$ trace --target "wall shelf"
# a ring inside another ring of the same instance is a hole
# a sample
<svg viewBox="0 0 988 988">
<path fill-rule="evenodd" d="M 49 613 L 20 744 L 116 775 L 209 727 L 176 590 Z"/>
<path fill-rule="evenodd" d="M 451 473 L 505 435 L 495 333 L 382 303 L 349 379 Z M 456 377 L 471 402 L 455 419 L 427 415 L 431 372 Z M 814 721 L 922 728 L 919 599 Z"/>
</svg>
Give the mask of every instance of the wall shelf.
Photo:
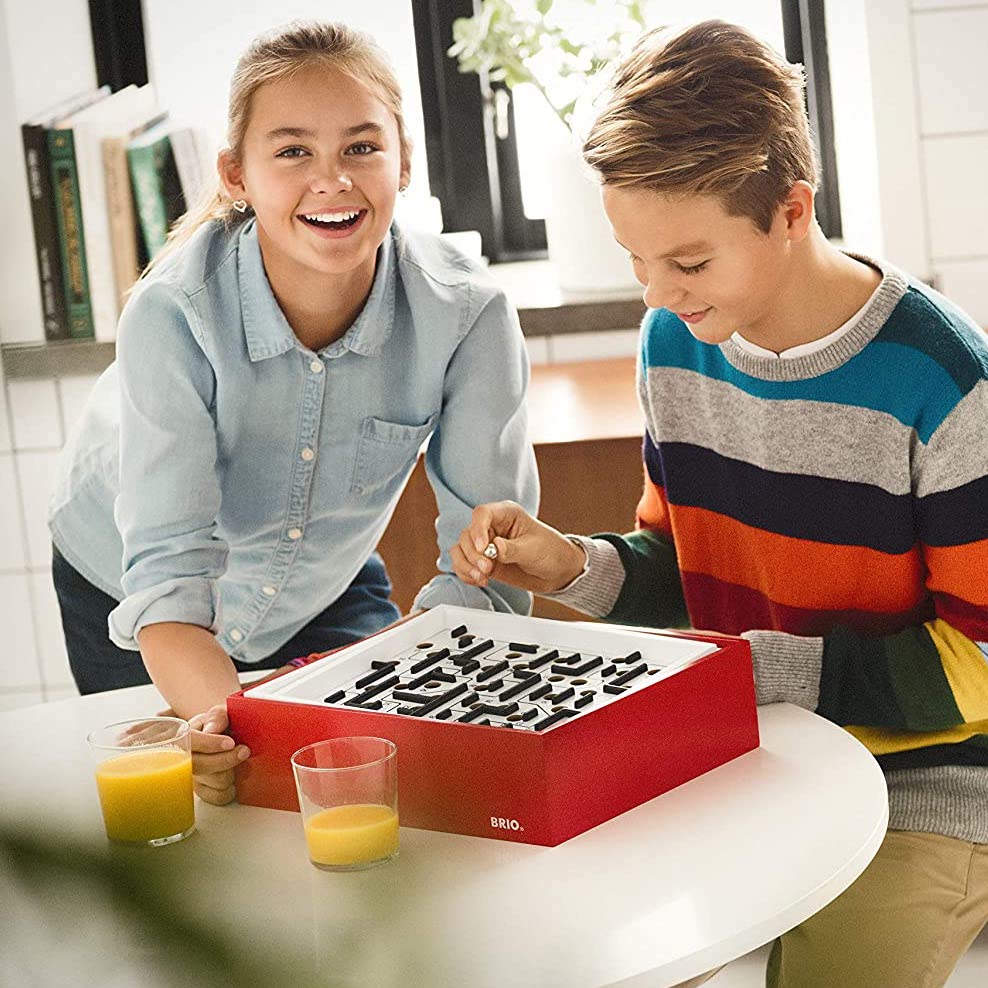
<svg viewBox="0 0 988 988">
<path fill-rule="evenodd" d="M 633 329 L 638 326 L 646 310 L 639 295 L 598 298 L 588 296 L 568 297 L 561 295 L 556 286 L 550 261 L 540 260 L 494 265 L 490 269 L 517 307 L 522 330 L 525 337 L 548 337 L 569 334 Z M 70 340 L 45 343 L 9 343 L 0 347 L 6 379 L 45 378 L 98 374 L 112 362 L 115 352 L 114 344 L 89 340 Z"/>
</svg>

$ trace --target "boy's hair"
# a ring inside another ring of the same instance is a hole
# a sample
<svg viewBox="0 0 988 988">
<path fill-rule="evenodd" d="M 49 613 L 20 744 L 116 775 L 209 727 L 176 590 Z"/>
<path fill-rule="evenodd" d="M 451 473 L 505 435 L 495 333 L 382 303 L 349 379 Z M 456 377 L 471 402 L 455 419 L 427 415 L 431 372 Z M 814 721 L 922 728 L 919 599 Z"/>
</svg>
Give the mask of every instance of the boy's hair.
<svg viewBox="0 0 988 988">
<path fill-rule="evenodd" d="M 804 105 L 803 68 L 790 64 L 766 44 L 741 27 L 712 19 L 671 35 L 665 28 L 645 33 L 615 71 L 605 103 L 583 146 L 584 158 L 607 185 L 644 187 L 673 197 L 700 194 L 717 195 L 730 215 L 749 217 L 763 233 L 769 231 L 775 211 L 798 179 L 817 186 L 818 169 Z"/>
<path fill-rule="evenodd" d="M 338 23 L 313 21 L 294 21 L 255 38 L 239 59 L 231 82 L 228 107 L 228 147 L 236 160 L 241 158 L 254 94 L 266 83 L 288 78 L 309 67 L 317 66 L 346 73 L 369 88 L 393 114 L 399 135 L 402 168 L 410 166 L 411 144 L 403 117 L 401 88 L 387 57 L 371 36 Z M 247 219 L 252 213 L 237 213 L 221 182 L 217 181 L 179 220 L 170 233 L 166 244 L 142 273 L 142 279 L 163 259 L 188 240 L 197 229 L 210 220 L 219 219 L 231 227 Z"/>
</svg>

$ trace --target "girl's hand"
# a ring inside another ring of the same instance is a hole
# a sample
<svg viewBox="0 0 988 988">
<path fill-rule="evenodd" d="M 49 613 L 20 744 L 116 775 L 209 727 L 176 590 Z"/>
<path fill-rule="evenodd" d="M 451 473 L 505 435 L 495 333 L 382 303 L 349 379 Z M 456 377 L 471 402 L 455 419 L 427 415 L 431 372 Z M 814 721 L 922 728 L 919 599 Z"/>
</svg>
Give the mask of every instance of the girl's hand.
<svg viewBox="0 0 988 988">
<path fill-rule="evenodd" d="M 503 501 L 479 506 L 474 509 L 470 525 L 462 532 L 459 541 L 451 550 L 454 572 L 467 584 L 484 587 L 491 578 L 538 593 L 549 593 L 561 589 L 581 573 L 586 559 L 584 550 L 551 527 L 534 518 L 515 502 Z M 497 551 L 496 559 L 489 558 L 483 554 L 491 543 Z"/>
<path fill-rule="evenodd" d="M 245 745 L 236 745 L 233 739 L 224 733 L 229 724 L 225 703 L 220 703 L 188 720 L 192 729 L 191 740 L 194 781 L 194 791 L 203 801 L 216 805 L 223 805 L 232 801 L 236 795 L 234 780 L 234 767 L 251 755 Z"/>
</svg>

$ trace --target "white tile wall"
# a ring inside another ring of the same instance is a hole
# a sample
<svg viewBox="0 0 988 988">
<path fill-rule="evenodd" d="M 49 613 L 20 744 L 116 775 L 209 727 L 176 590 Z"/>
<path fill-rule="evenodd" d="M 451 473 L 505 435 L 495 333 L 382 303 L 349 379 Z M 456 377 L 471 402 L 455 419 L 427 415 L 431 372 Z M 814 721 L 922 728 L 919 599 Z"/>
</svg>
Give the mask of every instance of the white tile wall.
<svg viewBox="0 0 988 988">
<path fill-rule="evenodd" d="M 959 8 L 972 8 L 985 6 L 985 0 L 913 0 L 912 6 L 915 11 L 936 11 L 949 10 Z"/>
<path fill-rule="evenodd" d="M 962 308 L 982 327 L 988 327 L 988 257 L 969 261 L 939 262 L 935 266 L 940 291 Z"/>
<path fill-rule="evenodd" d="M 984 98 L 988 89 L 988 61 L 984 57 L 988 31 L 988 3 L 977 8 L 932 13 L 914 17 L 915 41 L 921 128 L 924 135 L 988 130 L 988 101 Z"/>
<path fill-rule="evenodd" d="M 42 682 L 46 692 L 68 690 L 75 691 L 62 633 L 57 599 L 51 577 L 50 568 L 30 574 L 29 581 L 35 618 L 35 628 Z"/>
<path fill-rule="evenodd" d="M 6 396 L 6 389 L 0 386 L 0 452 L 9 452 L 12 448 L 12 442 L 10 433 L 8 412 Z M 0 362 L 0 377 L 2 377 L 3 371 L 2 359 Z"/>
<path fill-rule="evenodd" d="M 4 629 L 2 646 L 0 650 L 0 690 L 10 691 L 18 689 L 38 690 L 41 680 L 28 580 L 21 574 L 1 574 L 0 579 L 0 618 Z"/>
<path fill-rule="evenodd" d="M 27 541 L 28 567 L 33 568 L 44 568 L 50 566 L 51 552 L 50 536 L 47 525 L 47 510 L 54 483 L 59 454 L 57 450 L 49 451 L 26 451 L 16 453 L 16 462 L 21 491 Z"/>
<path fill-rule="evenodd" d="M 0 571 L 20 570 L 25 567 L 24 536 L 14 468 L 14 455 L 10 453 L 0 453 L 0 503 L 3 507 L 5 522 L 0 528 Z"/>
<path fill-rule="evenodd" d="M 33 449 L 59 449 L 63 443 L 61 414 L 59 407 L 59 399 L 55 381 L 47 379 L 10 380 L 7 388 L 11 414 L 12 439 L 17 450 Z"/>
<path fill-rule="evenodd" d="M 983 179 L 988 172 L 988 133 L 957 136 L 927 138 L 923 140 L 923 158 L 926 176 L 930 237 L 931 259 L 968 259 L 988 256 L 988 183 Z"/>
<path fill-rule="evenodd" d="M 941 289 L 983 326 L 988 326 L 988 197 L 983 178 L 988 171 L 988 62 L 985 58 L 985 43 L 988 39 L 988 1 L 914 0 L 912 18 L 921 137 L 920 151 L 926 191 L 929 238 L 930 269 L 937 274 Z"/>
</svg>

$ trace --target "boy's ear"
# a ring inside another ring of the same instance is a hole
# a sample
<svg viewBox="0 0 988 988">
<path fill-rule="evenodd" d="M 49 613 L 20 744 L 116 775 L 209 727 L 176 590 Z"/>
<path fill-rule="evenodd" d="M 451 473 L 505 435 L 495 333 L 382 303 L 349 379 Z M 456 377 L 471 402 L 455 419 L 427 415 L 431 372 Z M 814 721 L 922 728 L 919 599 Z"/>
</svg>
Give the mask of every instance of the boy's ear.
<svg viewBox="0 0 988 988">
<path fill-rule="evenodd" d="M 784 204 L 784 212 L 786 223 L 788 239 L 795 241 L 801 240 L 808 234 L 814 220 L 814 211 L 815 193 L 813 188 L 807 181 L 799 180 L 792 186 Z"/>
<path fill-rule="evenodd" d="M 243 169 L 241 165 L 236 159 L 230 149 L 224 149 L 219 152 L 217 159 L 217 170 L 223 184 L 231 198 L 235 200 L 246 198 L 246 190 L 243 180 Z"/>
</svg>

